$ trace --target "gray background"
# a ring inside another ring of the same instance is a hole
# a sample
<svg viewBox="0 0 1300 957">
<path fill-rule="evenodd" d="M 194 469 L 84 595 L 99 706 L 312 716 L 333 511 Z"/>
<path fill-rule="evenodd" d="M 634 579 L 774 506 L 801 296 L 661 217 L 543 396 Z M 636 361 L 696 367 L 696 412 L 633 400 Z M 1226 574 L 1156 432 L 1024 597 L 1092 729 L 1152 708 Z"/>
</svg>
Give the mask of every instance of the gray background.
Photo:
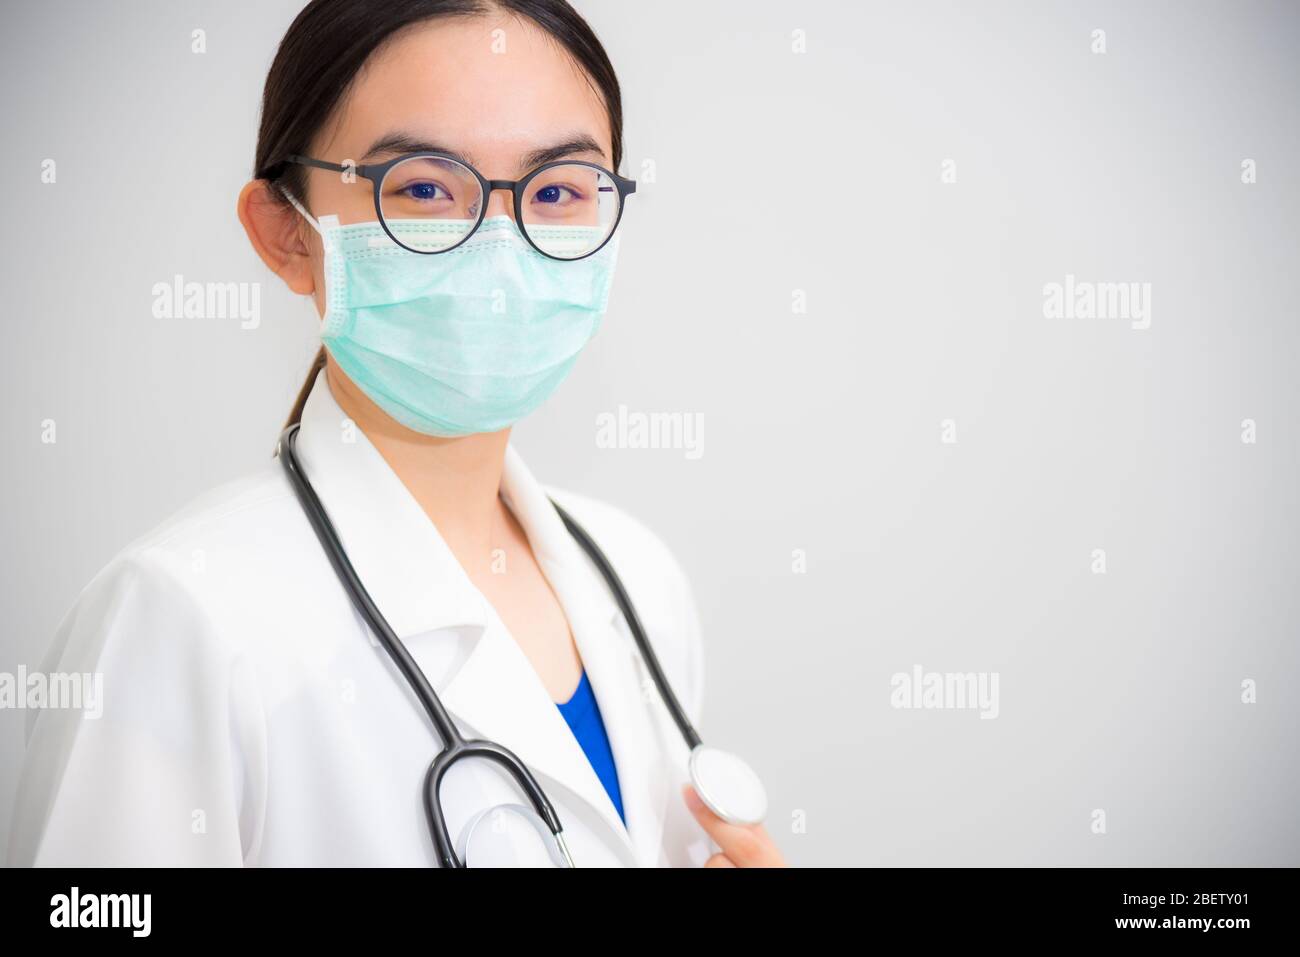
<svg viewBox="0 0 1300 957">
<path fill-rule="evenodd" d="M 793 864 L 1300 864 L 1297 671 L 1297 428 L 1300 16 L 1294 3 L 1045 3 L 605 2 L 578 3 L 607 45 L 625 88 L 628 176 L 656 170 L 630 202 L 611 308 L 603 329 L 560 392 L 515 437 L 541 480 L 613 500 L 667 540 L 693 577 L 707 635 L 705 737 L 751 758 L 773 799 L 768 826 Z M 299 1 L 6 3 L 0 55 L 9 228 L 0 232 L 4 295 L 3 636 L 0 671 L 35 664 L 73 598 L 115 551 L 200 492 L 263 464 L 315 346 L 314 313 L 256 260 L 234 215 L 235 196 L 250 173 L 262 80 Z M 890 708 L 890 675 L 914 667 L 1000 674 L 1000 715 Z M 262 282 L 262 323 L 153 319 L 151 286 L 178 273 L 193 281 Z M 1044 318 L 1042 286 L 1065 278 L 1152 283 L 1152 324 Z M 704 415 L 703 458 L 672 449 L 598 449 L 595 416 L 618 408 Z M 22 743 L 22 712 L 0 712 L 0 823 L 8 819 Z M 39 182 L 44 158 L 58 160 L 58 184 Z M 192 28 L 207 30 L 208 53 L 190 53 Z M 58 421 L 58 444 L 40 444 L 44 418 Z M 1258 681 L 1258 704 L 1240 702 L 1242 679 Z M 1091 574 L 1092 549 L 1106 549 L 1108 574 Z M 1242 159 L 1257 160 L 1258 183 L 1241 183 Z M 1258 422 L 1258 443 L 1241 443 L 1242 419 Z M 792 574 L 792 549 L 807 550 L 807 574 Z M 955 420 L 958 442 L 940 442 L 941 420 Z M 1091 833 L 1094 808 L 1106 810 L 1108 833 Z M 1089 52 L 1095 28 L 1106 30 L 1107 53 Z M 957 162 L 957 183 L 939 181 L 945 158 Z M 806 291 L 807 314 L 791 313 L 794 289 Z M 806 30 L 806 53 L 792 53 L 793 30 Z"/>
</svg>

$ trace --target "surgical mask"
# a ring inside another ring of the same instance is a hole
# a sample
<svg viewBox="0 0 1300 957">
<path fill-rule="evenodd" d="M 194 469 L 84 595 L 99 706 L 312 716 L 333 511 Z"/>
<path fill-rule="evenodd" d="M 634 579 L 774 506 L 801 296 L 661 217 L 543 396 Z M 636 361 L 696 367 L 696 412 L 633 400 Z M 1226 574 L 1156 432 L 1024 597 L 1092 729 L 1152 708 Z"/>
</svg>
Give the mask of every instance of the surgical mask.
<svg viewBox="0 0 1300 957">
<path fill-rule="evenodd" d="M 288 197 L 323 239 L 326 308 L 320 339 L 343 372 L 388 415 L 406 427 L 425 434 L 448 437 L 496 431 L 512 425 L 543 403 L 567 376 L 578 355 L 597 330 L 606 307 L 617 256 L 618 236 L 587 258 L 568 261 L 549 259 L 531 247 L 508 215 L 488 216 L 470 238 L 450 251 L 433 254 L 414 253 L 392 241 L 378 221 L 341 225 L 333 214 L 314 219 L 292 196 Z M 435 220 L 388 223 L 407 243 L 406 229 L 417 235 L 435 229 L 464 232 L 473 222 Z M 591 242 L 584 236 L 571 239 L 576 243 Z"/>
</svg>

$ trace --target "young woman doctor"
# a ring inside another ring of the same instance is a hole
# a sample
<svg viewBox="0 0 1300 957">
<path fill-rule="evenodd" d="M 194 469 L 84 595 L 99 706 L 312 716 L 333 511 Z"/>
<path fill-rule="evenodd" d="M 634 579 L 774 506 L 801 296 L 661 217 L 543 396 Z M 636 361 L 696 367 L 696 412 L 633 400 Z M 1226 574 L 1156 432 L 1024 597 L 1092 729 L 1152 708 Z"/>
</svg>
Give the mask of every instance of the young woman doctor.
<svg viewBox="0 0 1300 957">
<path fill-rule="evenodd" d="M 624 202 L 635 186 L 615 173 L 621 161 L 621 101 L 614 70 L 588 25 L 562 0 L 314 0 L 288 29 L 266 82 L 254 180 L 241 191 L 237 212 L 258 255 L 294 292 L 314 297 L 324 345 L 289 420 L 299 427 L 263 472 L 210 493 L 122 552 L 82 593 L 41 665 L 44 672 L 102 673 L 105 705 L 97 721 L 50 709 L 32 719 L 10 842 L 10 863 L 48 865 L 347 865 L 512 864 L 770 866 L 784 863 L 762 824 L 721 818 L 686 782 L 693 753 L 667 710 L 616 594 L 567 527 L 552 497 L 608 555 L 692 724 L 701 716 L 702 652 L 691 592 L 677 563 L 657 538 L 615 507 L 541 487 L 509 443 L 510 426 L 551 394 L 597 327 L 609 293 Z M 551 842 L 507 764 L 482 757 L 453 764 L 435 787 L 454 859 L 430 840 L 429 762 L 447 743 L 431 732 L 430 717 L 378 635 L 387 625 L 466 740 L 489 739 L 516 755 L 548 798 L 563 839 Z M 292 454 L 382 620 L 377 626 L 341 581 L 284 460 Z"/>
</svg>

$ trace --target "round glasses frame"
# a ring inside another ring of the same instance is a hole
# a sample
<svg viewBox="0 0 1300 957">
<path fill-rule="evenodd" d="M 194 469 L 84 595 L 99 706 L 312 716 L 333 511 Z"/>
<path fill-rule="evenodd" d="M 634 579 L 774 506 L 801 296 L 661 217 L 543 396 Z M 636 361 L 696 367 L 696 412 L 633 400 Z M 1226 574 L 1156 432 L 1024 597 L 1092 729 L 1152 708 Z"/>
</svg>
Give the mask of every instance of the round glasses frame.
<svg viewBox="0 0 1300 957">
<path fill-rule="evenodd" d="M 291 163 L 341 173 L 354 172 L 373 183 L 373 197 L 377 219 L 390 239 L 403 248 L 422 255 L 435 255 L 451 251 L 466 241 L 475 233 L 485 217 L 490 195 L 494 190 L 505 189 L 512 193 L 516 227 L 532 248 L 547 258 L 568 262 L 577 261 L 595 254 L 609 242 L 621 221 L 625 197 L 636 191 L 636 181 L 618 175 L 598 164 L 575 160 L 556 160 L 540 165 L 518 180 L 488 180 L 476 169 L 457 156 L 437 151 L 422 151 L 400 155 L 383 163 L 354 165 L 338 164 L 297 154 L 289 155 L 278 167 Z M 482 198 L 481 208 L 472 228 L 456 243 L 443 249 L 416 249 L 401 242 L 389 228 L 382 210 L 382 184 L 389 171 L 402 162 L 427 157 L 453 162 L 469 170 L 478 181 Z M 617 191 L 618 206 L 614 221 L 608 233 L 598 246 L 581 256 L 569 257 L 555 256 L 540 248 L 528 234 L 523 217 L 523 196 L 528 185 L 536 177 L 551 168 L 574 165 L 588 167 L 608 177 Z M 280 174 L 278 168 L 275 174 L 272 179 Z"/>
</svg>

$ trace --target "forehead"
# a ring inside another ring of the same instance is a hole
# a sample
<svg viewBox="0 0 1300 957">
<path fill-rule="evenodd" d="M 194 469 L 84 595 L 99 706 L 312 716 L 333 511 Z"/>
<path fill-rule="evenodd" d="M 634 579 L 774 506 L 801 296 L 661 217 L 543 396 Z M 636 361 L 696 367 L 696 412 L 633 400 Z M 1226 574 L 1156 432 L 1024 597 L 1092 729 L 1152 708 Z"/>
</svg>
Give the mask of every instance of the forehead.
<svg viewBox="0 0 1300 957">
<path fill-rule="evenodd" d="M 490 177 L 519 173 L 516 163 L 523 153 L 584 132 L 602 146 L 606 160 L 610 160 L 611 140 L 608 115 L 601 97 L 578 64 L 558 42 L 528 20 L 499 15 L 490 17 L 444 18 L 414 25 L 394 36 L 370 57 L 332 118 L 317 138 L 319 156 L 336 161 L 345 158 L 359 161 L 370 145 L 386 134 L 402 131 L 460 151 Z"/>
</svg>

